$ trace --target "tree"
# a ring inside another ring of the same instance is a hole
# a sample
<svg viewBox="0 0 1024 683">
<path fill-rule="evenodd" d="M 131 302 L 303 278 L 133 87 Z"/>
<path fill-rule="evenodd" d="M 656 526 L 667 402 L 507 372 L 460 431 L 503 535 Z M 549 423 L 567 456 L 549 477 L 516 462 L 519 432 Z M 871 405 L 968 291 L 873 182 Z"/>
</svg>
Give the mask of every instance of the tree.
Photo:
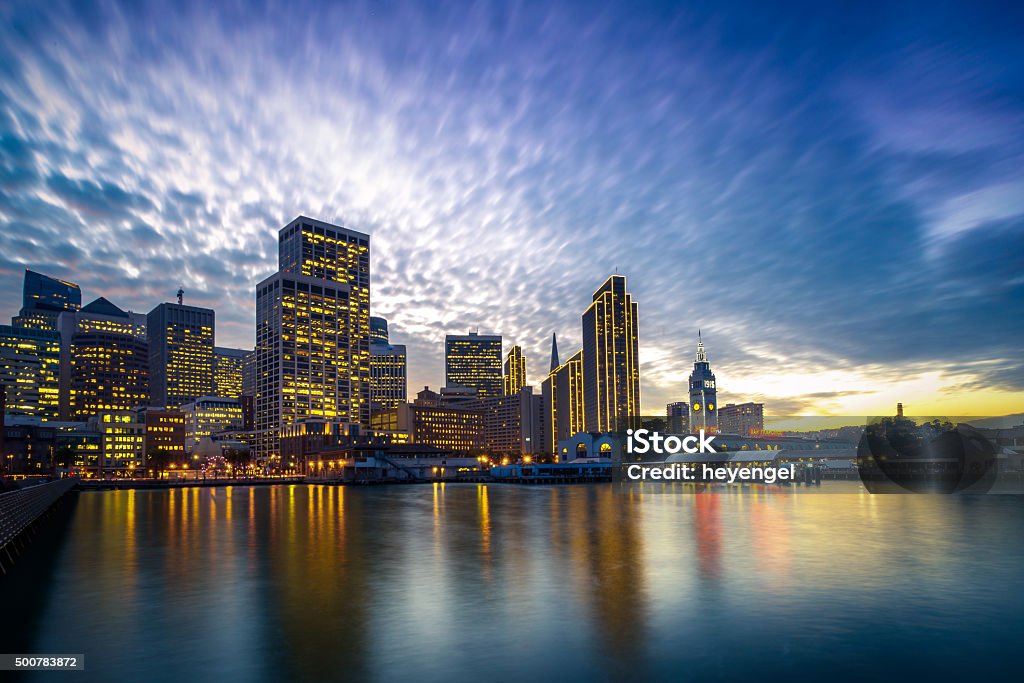
<svg viewBox="0 0 1024 683">
<path fill-rule="evenodd" d="M 149 450 L 146 455 L 146 469 L 153 471 L 157 478 L 166 470 L 171 461 L 172 456 L 172 452 L 167 449 L 155 447 Z"/>
</svg>

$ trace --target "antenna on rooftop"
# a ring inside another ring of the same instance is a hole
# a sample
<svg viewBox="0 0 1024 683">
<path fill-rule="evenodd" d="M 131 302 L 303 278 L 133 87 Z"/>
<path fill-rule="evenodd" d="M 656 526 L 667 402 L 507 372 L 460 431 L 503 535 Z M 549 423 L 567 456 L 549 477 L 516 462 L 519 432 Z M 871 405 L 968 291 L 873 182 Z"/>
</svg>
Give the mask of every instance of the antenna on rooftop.
<svg viewBox="0 0 1024 683">
<path fill-rule="evenodd" d="M 176 294 L 178 303 L 180 305 L 184 304 L 183 303 L 184 290 L 182 286 L 179 286 L 179 288 Z"/>
</svg>

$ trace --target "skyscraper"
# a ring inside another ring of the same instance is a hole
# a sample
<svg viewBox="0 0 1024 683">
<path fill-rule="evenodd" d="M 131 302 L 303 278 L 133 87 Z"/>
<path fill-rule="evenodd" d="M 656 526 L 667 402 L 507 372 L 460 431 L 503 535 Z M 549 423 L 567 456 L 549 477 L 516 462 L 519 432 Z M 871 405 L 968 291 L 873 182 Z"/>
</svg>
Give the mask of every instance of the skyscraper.
<svg viewBox="0 0 1024 683">
<path fill-rule="evenodd" d="M 586 430 L 584 395 L 585 391 L 584 356 L 583 351 L 578 351 L 563 364 L 556 367 L 542 383 L 543 413 L 546 417 L 544 435 L 548 442 L 545 446 L 551 454 L 558 454 L 557 441 L 568 439 L 578 433 Z"/>
<path fill-rule="evenodd" d="M 718 431 L 717 394 L 715 376 L 711 369 L 699 331 L 694 368 L 689 377 L 690 410 L 689 419 L 691 431 L 697 431 L 702 429 L 709 432 Z"/>
<path fill-rule="evenodd" d="M 353 421 L 368 427 L 370 421 L 369 384 L 370 236 L 369 235 L 321 221 L 300 216 L 279 231 L 279 272 L 299 274 L 330 282 L 347 284 L 349 288 L 348 304 L 350 329 L 348 339 L 351 364 L 346 378 L 350 386 L 348 411 Z"/>
<path fill-rule="evenodd" d="M 258 433 L 257 458 L 278 457 L 281 428 L 305 417 L 333 418 L 368 426 L 370 422 L 369 297 L 369 235 L 301 216 L 282 228 L 279 234 L 279 272 L 259 283 L 256 289 L 256 428 Z"/>
<path fill-rule="evenodd" d="M 388 321 L 382 317 L 370 316 L 370 344 L 389 344 Z"/>
<path fill-rule="evenodd" d="M 503 378 L 505 395 L 518 395 L 523 386 L 526 384 L 526 364 L 520 345 L 514 345 L 510 350 L 505 361 Z"/>
<path fill-rule="evenodd" d="M 371 414 L 393 409 L 407 402 L 407 358 L 405 345 L 371 343 L 370 351 Z"/>
<path fill-rule="evenodd" d="M 19 315 L 11 320 L 14 327 L 45 330 L 56 330 L 59 313 L 66 311 L 78 311 L 81 307 L 81 290 L 77 284 L 57 279 L 26 269 L 23 288 L 23 306 Z"/>
<path fill-rule="evenodd" d="M 54 330 L 37 329 L 0 325 L 0 386 L 6 390 L 6 412 L 13 414 L 37 416 L 44 420 L 55 420 L 59 418 L 60 359 L 60 334 Z"/>
<path fill-rule="evenodd" d="M 60 314 L 58 321 L 61 343 L 61 378 L 60 395 L 61 415 L 64 420 L 84 421 L 91 417 L 114 411 L 130 411 L 147 404 L 149 396 L 148 385 L 149 360 L 147 343 L 137 335 L 138 328 L 128 313 L 101 297 L 78 311 L 67 311 Z"/>
<path fill-rule="evenodd" d="M 503 394 L 502 362 L 502 338 L 498 335 L 481 335 L 471 332 L 466 335 L 447 335 L 445 341 L 446 387 L 461 387 L 475 389 L 479 397 L 499 396 Z"/>
<path fill-rule="evenodd" d="M 213 364 L 215 315 L 213 310 L 173 303 L 161 303 L 148 313 L 146 327 L 149 345 L 150 406 L 176 408 L 198 397 L 212 394 L 214 386 Z"/>
<path fill-rule="evenodd" d="M 620 275 L 613 275 L 593 294 L 593 301 L 583 315 L 583 363 L 585 422 L 586 430 L 596 432 L 623 430 L 634 423 L 639 414 L 640 394 L 638 350 L 638 320 L 637 305 L 626 290 L 626 278 Z"/>
<path fill-rule="evenodd" d="M 242 396 L 255 397 L 257 392 L 256 363 L 256 354 L 255 350 L 247 352 L 243 360 L 242 383 Z"/>
<path fill-rule="evenodd" d="M 222 347 L 214 347 L 214 385 L 213 396 L 239 399 L 243 392 L 243 383 L 244 367 L 247 355 L 251 352 L 241 349 Z"/>
</svg>

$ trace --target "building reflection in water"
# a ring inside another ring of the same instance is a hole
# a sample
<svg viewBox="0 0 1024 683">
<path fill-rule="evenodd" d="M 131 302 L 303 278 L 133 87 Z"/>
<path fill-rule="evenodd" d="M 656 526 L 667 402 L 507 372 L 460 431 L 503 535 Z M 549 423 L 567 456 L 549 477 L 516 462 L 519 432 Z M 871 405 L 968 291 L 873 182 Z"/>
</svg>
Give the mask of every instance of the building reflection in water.
<svg viewBox="0 0 1024 683">
<path fill-rule="evenodd" d="M 701 577 L 708 579 L 718 579 L 722 571 L 722 533 L 720 521 L 720 494 L 702 491 L 692 494 L 694 512 L 693 519 L 698 567 Z"/>
<path fill-rule="evenodd" d="M 832 653 L 854 629 L 873 634 L 880 614 L 887 614 L 910 595 L 931 606 L 933 635 L 942 638 L 940 626 L 983 615 L 991 621 L 1019 611 L 1006 597 L 1024 588 L 1016 555 L 1005 550 L 1024 535 L 1024 517 L 1011 499 L 913 496 L 809 495 L 749 487 L 708 493 L 657 494 L 608 486 L 540 487 L 435 484 L 421 487 L 359 487 L 289 486 L 82 493 L 49 583 L 32 589 L 50 593 L 26 651 L 84 651 L 113 680 L 140 680 L 156 658 L 168 663 L 161 679 L 289 680 L 457 678 L 486 664 L 499 680 L 514 671 L 526 677 L 645 678 L 714 671 L 738 656 L 732 642 L 748 643 L 750 658 L 771 663 L 781 647 L 825 646 Z M 990 583 L 965 581 L 972 566 L 985 566 Z M 759 639 L 767 622 L 773 623 L 773 638 Z"/>
</svg>

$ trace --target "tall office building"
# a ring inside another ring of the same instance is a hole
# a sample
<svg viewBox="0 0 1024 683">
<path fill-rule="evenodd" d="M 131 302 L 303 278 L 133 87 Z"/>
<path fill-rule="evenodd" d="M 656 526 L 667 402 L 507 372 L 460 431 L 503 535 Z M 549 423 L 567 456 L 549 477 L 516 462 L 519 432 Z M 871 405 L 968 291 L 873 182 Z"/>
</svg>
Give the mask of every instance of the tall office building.
<svg viewBox="0 0 1024 683">
<path fill-rule="evenodd" d="M 222 347 L 214 347 L 214 380 L 213 395 L 236 399 L 241 397 L 243 392 L 243 383 L 244 367 L 247 355 L 251 352 L 241 349 Z"/>
<path fill-rule="evenodd" d="M 59 314 L 65 311 L 78 311 L 81 307 L 81 290 L 77 284 L 57 279 L 26 269 L 23 288 L 23 306 L 18 317 L 11 319 L 14 327 L 44 330 L 56 330 Z"/>
<path fill-rule="evenodd" d="M 66 311 L 60 314 L 58 321 L 61 343 L 61 376 L 60 397 L 61 415 L 64 420 L 83 421 L 95 416 L 113 411 L 130 411 L 147 404 L 149 396 L 148 385 L 149 355 L 146 341 L 137 335 L 139 329 L 129 314 L 102 297 L 77 311 Z"/>
<path fill-rule="evenodd" d="M 638 318 L 637 305 L 626 290 L 626 277 L 613 274 L 593 295 L 593 301 L 582 317 L 583 329 L 584 397 L 586 430 L 594 432 L 622 431 L 638 422 L 640 398 L 638 347 Z"/>
<path fill-rule="evenodd" d="M 301 216 L 282 228 L 279 234 L 279 272 L 259 283 L 256 289 L 256 399 L 257 458 L 278 457 L 281 428 L 305 417 L 331 418 L 368 426 L 370 422 L 369 303 L 370 296 L 369 235 Z"/>
<path fill-rule="evenodd" d="M 374 316 L 370 316 L 370 344 L 389 344 L 389 339 L 388 322 L 385 318 Z"/>
<path fill-rule="evenodd" d="M 668 403 L 666 407 L 667 427 L 668 434 L 687 434 L 689 430 L 689 404 L 684 401 Z"/>
<path fill-rule="evenodd" d="M 689 415 L 690 429 L 695 432 L 701 430 L 712 432 L 718 429 L 717 393 L 715 376 L 711 369 L 703 343 L 699 332 L 694 368 L 689 377 L 690 410 Z"/>
<path fill-rule="evenodd" d="M 279 234 L 279 272 L 294 273 L 328 281 L 347 284 L 350 289 L 348 298 L 350 331 L 348 337 L 351 366 L 347 377 L 350 385 L 348 412 L 353 416 L 351 421 L 368 426 L 370 413 L 369 390 L 370 235 L 301 216 L 283 228 Z"/>
<path fill-rule="evenodd" d="M 174 303 L 161 303 L 148 313 L 146 327 L 149 345 L 150 406 L 176 408 L 198 397 L 212 394 L 214 386 L 214 333 L 215 315 L 213 310 Z"/>
<path fill-rule="evenodd" d="M 479 397 L 499 396 L 503 394 L 502 357 L 502 338 L 498 335 L 481 335 L 471 332 L 466 335 L 445 335 L 446 387 L 462 387 L 475 389 Z"/>
<path fill-rule="evenodd" d="M 520 345 L 514 345 L 510 350 L 505 361 L 503 378 L 505 395 L 518 395 L 523 386 L 526 384 L 526 364 Z"/>
<path fill-rule="evenodd" d="M 394 409 L 407 402 L 407 357 L 405 345 L 371 343 L 370 350 L 371 413 Z"/>
<path fill-rule="evenodd" d="M 255 397 L 257 392 L 256 363 L 256 351 L 255 350 L 247 352 L 243 360 L 242 383 L 242 396 Z"/>
<path fill-rule="evenodd" d="M 54 330 L 37 329 L 0 325 L 0 385 L 6 392 L 6 412 L 15 415 L 33 415 L 45 420 L 55 420 L 59 418 L 60 359 L 60 334 Z"/>
<path fill-rule="evenodd" d="M 568 439 L 578 433 L 586 431 L 585 406 L 584 355 L 582 351 L 578 351 L 564 363 L 555 368 L 543 382 L 541 390 L 543 413 L 546 418 L 544 429 L 547 451 L 553 454 L 558 454 L 557 441 Z"/>
</svg>

